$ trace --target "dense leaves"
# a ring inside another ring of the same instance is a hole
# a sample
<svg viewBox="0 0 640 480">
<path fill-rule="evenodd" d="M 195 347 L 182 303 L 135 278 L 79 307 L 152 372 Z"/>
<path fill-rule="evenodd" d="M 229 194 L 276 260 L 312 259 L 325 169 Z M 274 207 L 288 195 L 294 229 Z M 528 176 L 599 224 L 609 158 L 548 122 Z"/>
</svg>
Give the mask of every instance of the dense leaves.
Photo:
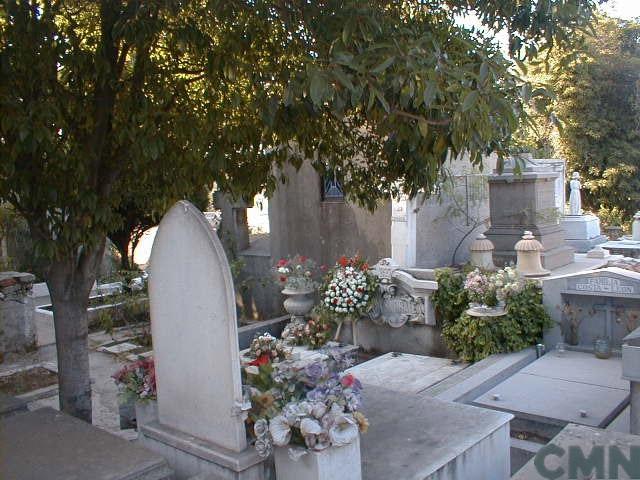
<svg viewBox="0 0 640 480">
<path fill-rule="evenodd" d="M 401 188 L 410 194 L 431 190 L 446 159 L 466 151 L 477 165 L 484 153 L 504 155 L 531 89 L 516 75 L 492 38 L 493 29 L 507 29 L 511 35 L 510 53 L 521 62 L 552 46 L 570 47 L 579 32 L 587 28 L 596 0 L 375 0 L 99 0 L 4 0 L 0 1 L 0 199 L 11 203 L 27 220 L 39 254 L 51 260 L 48 278 L 53 303 L 61 381 L 60 398 L 64 410 L 90 420 L 90 389 L 86 343 L 86 305 L 108 232 L 123 228 L 127 206 L 134 191 L 152 211 L 161 212 L 171 200 L 187 195 L 192 186 L 216 183 L 223 190 L 242 195 L 275 188 L 284 160 L 298 165 L 308 157 L 320 172 L 339 172 L 349 196 L 370 207 Z M 488 30 L 485 34 L 461 27 L 453 19 L 474 10 Z"/>
<path fill-rule="evenodd" d="M 601 214 L 604 220 L 619 224 L 620 220 L 628 222 L 640 206 L 640 23 L 600 17 L 595 28 L 595 36 L 587 38 L 581 51 L 558 50 L 550 56 L 550 68 L 547 72 L 543 67 L 529 69 L 533 80 L 549 83 L 557 95 L 550 105 L 563 123 L 561 130 L 556 132 L 544 116 L 538 116 L 533 128 L 525 131 L 526 144 L 529 148 L 546 150 L 546 155 L 558 155 L 567 160 L 568 170 L 580 172 L 583 180 L 583 202 L 586 208 Z"/>
<path fill-rule="evenodd" d="M 514 295 L 507 303 L 507 314 L 500 317 L 475 317 L 464 313 L 454 321 L 445 324 L 442 330 L 443 337 L 448 347 L 458 355 L 464 361 L 478 361 L 492 354 L 519 351 L 542 340 L 543 331 L 551 326 L 552 322 L 542 303 L 542 293 L 540 287 L 531 281 L 522 291 Z"/>
</svg>

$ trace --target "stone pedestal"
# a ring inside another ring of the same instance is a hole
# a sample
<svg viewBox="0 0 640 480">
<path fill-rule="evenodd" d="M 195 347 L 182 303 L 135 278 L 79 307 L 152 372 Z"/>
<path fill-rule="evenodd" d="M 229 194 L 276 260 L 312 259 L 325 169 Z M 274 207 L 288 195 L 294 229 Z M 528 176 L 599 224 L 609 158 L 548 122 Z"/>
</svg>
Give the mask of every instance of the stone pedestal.
<svg viewBox="0 0 640 480">
<path fill-rule="evenodd" d="M 640 435 L 640 327 L 623 339 L 624 343 L 622 350 L 623 372 L 622 377 L 630 382 L 630 433 L 636 435 Z"/>
<path fill-rule="evenodd" d="M 542 265 L 547 269 L 552 270 L 573 262 L 573 249 L 565 243 L 565 233 L 558 221 L 559 212 L 555 204 L 555 184 L 558 173 L 539 171 L 525 171 L 518 175 L 509 170 L 501 174 L 494 174 L 489 177 L 491 228 L 484 234 L 495 244 L 494 261 L 497 265 L 504 265 L 516 261 L 515 245 L 521 238 L 524 230 L 530 231 L 543 244 Z"/>
<path fill-rule="evenodd" d="M 592 249 L 597 245 L 601 244 L 607 241 L 607 237 L 601 234 L 600 225 L 600 220 L 594 215 L 589 214 L 585 215 L 570 215 L 562 217 L 561 221 L 561 225 L 566 234 L 565 240 L 567 244 L 574 248 L 579 253 L 585 253 Z"/>
<path fill-rule="evenodd" d="M 5 353 L 22 353 L 36 347 L 36 335 L 34 319 L 34 304 L 33 299 L 30 295 L 35 277 L 31 273 L 8 272 L 0 272 L 0 362 L 2 362 Z"/>
<path fill-rule="evenodd" d="M 275 467 L 277 480 L 333 480 L 337 479 L 344 480 L 362 480 L 361 466 L 360 445 L 359 437 L 353 443 L 339 447 L 331 447 L 319 452 L 310 451 L 295 461 L 288 454 L 289 447 L 279 447 L 274 450 Z"/>
</svg>

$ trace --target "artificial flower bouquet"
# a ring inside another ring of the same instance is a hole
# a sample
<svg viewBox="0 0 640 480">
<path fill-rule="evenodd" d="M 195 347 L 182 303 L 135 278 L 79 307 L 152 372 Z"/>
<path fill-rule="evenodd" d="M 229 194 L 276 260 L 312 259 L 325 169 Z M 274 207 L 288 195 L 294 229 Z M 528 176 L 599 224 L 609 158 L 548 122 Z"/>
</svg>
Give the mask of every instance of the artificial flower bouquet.
<svg viewBox="0 0 640 480">
<path fill-rule="evenodd" d="M 334 268 L 330 270 L 321 289 L 321 306 L 338 317 L 359 317 L 369 311 L 373 303 L 378 286 L 378 278 L 370 272 L 368 264 L 359 255 L 352 258 L 341 257 Z"/>
<path fill-rule="evenodd" d="M 467 296 L 471 302 L 492 307 L 496 306 L 498 302 L 495 285 L 490 279 L 490 275 L 481 271 L 481 270 L 477 268 L 467 274 L 464 284 L 464 288 L 467 292 Z"/>
<path fill-rule="evenodd" d="M 522 278 L 514 267 L 508 266 L 496 272 L 484 272 L 477 268 L 467 274 L 464 284 L 464 287 L 471 302 L 493 307 L 500 303 L 504 303 L 513 295 L 521 291 L 524 285 Z"/>
<path fill-rule="evenodd" d="M 258 375 L 246 375 L 246 388 L 252 404 L 248 420 L 254 435 L 255 448 L 262 457 L 268 456 L 274 447 L 290 447 L 289 454 L 295 458 L 310 451 L 321 451 L 332 446 L 341 446 L 349 444 L 368 429 L 368 421 L 360 411 L 362 384 L 352 375 L 343 371 L 349 365 L 343 357 L 330 355 L 325 358 L 304 364 L 299 361 L 283 361 L 276 367 L 270 364 L 261 367 Z"/>
<path fill-rule="evenodd" d="M 496 296 L 499 302 L 505 302 L 514 295 L 522 291 L 525 284 L 521 276 L 514 267 L 508 266 L 503 269 L 499 270 L 493 275 L 491 280 L 495 284 L 496 290 Z"/>
<path fill-rule="evenodd" d="M 140 401 L 151 400 L 155 400 L 157 396 L 154 360 L 151 358 L 143 358 L 124 366 L 113 375 L 112 377 L 119 388 L 122 395 Z"/>
<path fill-rule="evenodd" d="M 281 337 L 284 342 L 290 345 L 305 345 L 312 349 L 317 349 L 323 347 L 332 338 L 333 334 L 334 325 L 321 310 L 317 309 L 311 315 L 308 321 L 295 320 L 289 323 L 283 330 Z"/>
<path fill-rule="evenodd" d="M 279 361 L 284 360 L 290 356 L 291 350 L 287 348 L 283 341 L 277 339 L 267 332 L 261 335 L 254 336 L 249 349 L 249 356 L 252 360 L 249 365 L 259 366 L 268 362 Z"/>
<path fill-rule="evenodd" d="M 314 290 L 318 285 L 319 269 L 314 261 L 307 257 L 298 254 L 292 258 L 283 258 L 279 260 L 273 268 L 273 274 L 276 282 L 282 287 L 287 289 L 303 291 L 304 290 Z"/>
</svg>

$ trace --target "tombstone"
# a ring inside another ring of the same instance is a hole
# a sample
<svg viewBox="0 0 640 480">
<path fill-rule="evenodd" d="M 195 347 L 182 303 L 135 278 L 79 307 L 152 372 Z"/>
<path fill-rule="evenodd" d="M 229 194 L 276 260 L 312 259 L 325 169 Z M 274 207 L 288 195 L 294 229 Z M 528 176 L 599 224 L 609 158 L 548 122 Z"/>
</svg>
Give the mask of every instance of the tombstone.
<svg viewBox="0 0 640 480">
<path fill-rule="evenodd" d="M 557 325 L 545 332 L 544 339 L 548 349 L 554 348 L 557 343 L 565 342 L 579 349 L 592 351 L 596 339 L 608 337 L 614 350 L 621 347 L 623 338 L 640 325 L 640 273 L 615 267 L 610 267 L 597 270 L 587 271 L 551 278 L 543 282 L 543 301 L 548 312 Z"/>
<path fill-rule="evenodd" d="M 565 233 L 559 222 L 560 213 L 557 208 L 556 184 L 559 173 L 545 165 L 537 165 L 535 160 L 525 158 L 525 164 L 520 173 L 515 172 L 515 159 L 509 159 L 501 174 L 497 170 L 489 177 L 490 215 L 491 227 L 484 233 L 495 245 L 494 261 L 498 267 L 516 261 L 514 246 L 520 239 L 523 231 L 530 231 L 543 244 L 542 263 L 545 269 L 552 270 L 574 262 L 573 249 L 565 243 Z"/>
<path fill-rule="evenodd" d="M 438 287 L 433 270 L 401 267 L 392 259 L 386 258 L 379 261 L 370 271 L 379 278 L 380 284 L 379 292 L 370 311 L 356 324 L 358 345 L 365 349 L 384 353 L 389 352 L 398 352 L 416 354 L 446 355 L 448 351 L 441 337 L 431 297 Z M 342 342 L 352 342 L 348 329 L 343 329 L 340 338 Z"/>
<path fill-rule="evenodd" d="M 223 479 L 263 479 L 263 462 L 253 448 L 247 447 L 239 356 L 234 290 L 230 270 L 221 242 L 204 215 L 188 202 L 182 201 L 174 205 L 161 222 L 155 239 L 150 261 L 149 294 L 156 374 L 159 421 L 142 426 L 140 430 L 142 444 L 164 456 L 181 479 L 203 473 Z"/>
<path fill-rule="evenodd" d="M 35 276 L 29 273 L 9 272 L 0 272 L 0 362 L 2 362 L 5 353 L 22 353 L 36 348 L 36 334 L 34 318 L 34 303 L 31 294 L 33 283 Z"/>
</svg>

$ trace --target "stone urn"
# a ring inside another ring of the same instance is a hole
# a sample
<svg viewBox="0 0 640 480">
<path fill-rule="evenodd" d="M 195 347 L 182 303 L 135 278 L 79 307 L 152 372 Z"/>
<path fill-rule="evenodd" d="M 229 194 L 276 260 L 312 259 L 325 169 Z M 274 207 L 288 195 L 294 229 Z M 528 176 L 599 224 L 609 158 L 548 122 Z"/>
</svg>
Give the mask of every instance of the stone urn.
<svg viewBox="0 0 640 480">
<path fill-rule="evenodd" d="M 313 295 L 314 289 L 309 287 L 297 288 L 285 287 L 281 293 L 287 297 L 284 302 L 284 307 L 287 313 L 291 314 L 291 320 L 304 320 L 313 307 L 314 303 Z"/>
<path fill-rule="evenodd" d="M 137 426 L 137 430 L 139 430 L 140 426 L 146 425 L 157 420 L 158 420 L 158 408 L 156 400 L 136 400 L 135 405 L 136 422 Z"/>
<path fill-rule="evenodd" d="M 274 452 L 274 460 L 277 480 L 333 480 L 337 479 L 344 480 L 362 480 L 361 467 L 360 447 L 359 436 L 351 443 L 344 446 L 333 446 L 321 451 L 309 451 L 295 460 L 289 454 L 290 447 L 275 447 Z"/>
</svg>

